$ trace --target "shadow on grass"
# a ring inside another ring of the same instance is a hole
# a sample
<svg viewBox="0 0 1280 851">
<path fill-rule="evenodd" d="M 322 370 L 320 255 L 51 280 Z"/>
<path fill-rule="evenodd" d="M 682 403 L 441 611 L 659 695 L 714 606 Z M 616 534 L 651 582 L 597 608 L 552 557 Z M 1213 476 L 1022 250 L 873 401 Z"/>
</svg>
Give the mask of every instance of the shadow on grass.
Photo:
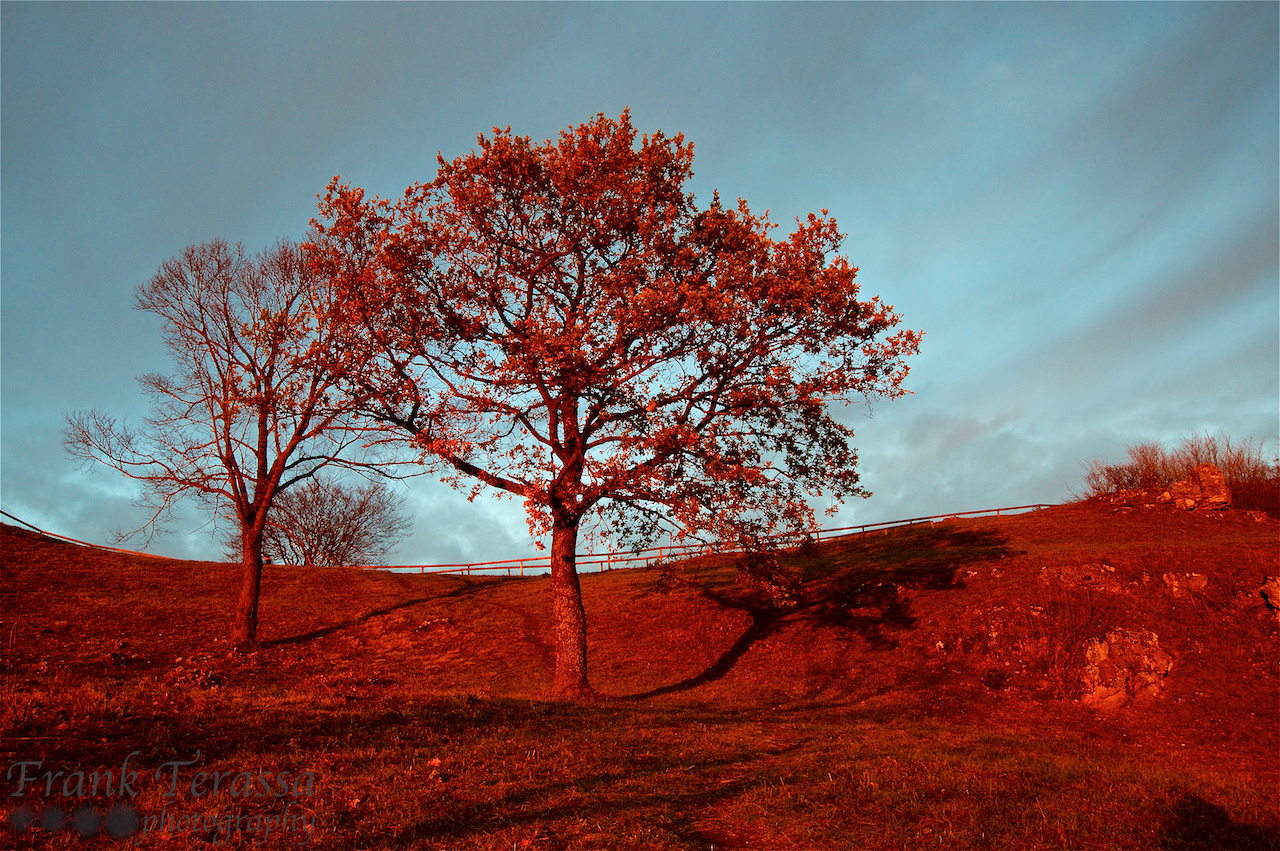
<svg viewBox="0 0 1280 851">
<path fill-rule="evenodd" d="M 864 639 L 873 649 L 886 650 L 897 647 L 896 633 L 913 627 L 917 623 L 910 604 L 913 594 L 923 591 L 943 591 L 962 587 L 959 570 L 972 564 L 1000 559 L 1011 554 L 1006 536 L 991 530 L 956 530 L 948 526 L 931 526 L 900 531 L 887 537 L 860 537 L 834 549 L 830 555 L 796 565 L 806 581 L 804 610 L 813 621 L 847 629 Z"/>
<path fill-rule="evenodd" d="M 512 790 L 496 799 L 452 807 L 442 806 L 437 814 L 420 820 L 395 833 L 369 837 L 369 847 L 413 848 L 446 840 L 464 840 L 521 827 L 538 829 L 546 824 L 607 823 L 614 829 L 631 821 L 633 829 L 669 833 L 684 843 L 705 844 L 706 838 L 693 822 L 693 817 L 720 802 L 737 798 L 760 782 L 750 773 L 710 788 L 706 776 L 732 770 L 758 756 L 749 750 L 703 760 L 664 759 L 640 768 L 627 768 L 574 776 Z"/>
<path fill-rule="evenodd" d="M 933 589 L 953 587 L 956 569 L 975 562 L 992 560 L 1015 554 L 1008 546 L 1007 535 L 992 529 L 960 529 L 944 524 L 888 530 L 886 534 L 867 533 L 844 540 L 836 539 L 825 544 L 822 556 L 811 559 L 793 555 L 790 560 L 807 582 L 840 577 L 863 578 L 878 574 L 887 574 L 887 578 Z"/>
<path fill-rule="evenodd" d="M 786 613 L 775 608 L 746 609 L 753 622 L 723 654 L 704 671 L 695 676 L 676 683 L 624 698 L 630 700 L 641 700 L 668 694 L 687 691 L 718 680 L 727 674 L 744 654 L 756 643 L 776 631 Z"/>
<path fill-rule="evenodd" d="M 129 752 L 142 797 L 135 808 L 142 818 L 161 818 L 162 806 L 206 827 L 178 828 L 174 843 L 218 844 L 219 834 L 208 830 L 233 807 L 279 814 L 287 803 L 313 813 L 314 824 L 329 834 L 323 845 L 332 848 L 486 847 L 485 839 L 512 828 L 528 832 L 585 830 L 588 822 L 664 840 L 660 847 L 705 847 L 710 843 L 699 831 L 704 810 L 750 791 L 761 783 L 760 759 L 793 759 L 803 744 L 737 734 L 736 727 L 755 729 L 735 711 L 697 708 L 638 712 L 632 707 L 457 696 L 408 703 L 391 709 L 358 704 L 321 709 L 296 704 L 250 711 L 233 702 L 217 705 L 200 718 L 176 710 L 148 719 L 151 734 L 162 720 L 167 731 L 142 742 L 124 735 L 87 754 L 68 739 L 41 757 L 62 766 L 86 770 L 118 765 Z M 314 798 L 238 802 L 234 793 L 185 794 L 189 778 L 203 772 L 316 771 Z M 166 802 L 164 765 L 178 766 L 179 798 Z M 269 848 L 294 847 L 305 834 L 289 835 L 287 831 Z M 591 747 L 600 736 L 613 737 L 615 746 L 596 753 Z M 709 745 L 704 738 L 706 728 L 729 730 Z"/>
<path fill-rule="evenodd" d="M 1186 794 L 1178 802 L 1163 827 L 1159 848 L 1164 849 L 1235 849 L 1241 851 L 1280 849 L 1280 832 L 1275 829 L 1239 823 L 1232 819 L 1224 808 L 1191 794 Z"/>
<path fill-rule="evenodd" d="M 699 816 L 717 804 L 744 795 L 761 784 L 762 762 L 803 752 L 804 744 L 767 742 L 753 736 L 722 747 L 710 746 L 709 752 L 689 753 L 707 745 L 695 730 L 742 723 L 736 713 L 685 707 L 633 715 L 631 709 L 616 706 L 505 702 L 501 705 L 484 704 L 500 723 L 509 724 L 502 736 L 515 738 L 532 733 L 546 742 L 545 731 L 554 728 L 561 737 L 596 736 L 623 720 L 660 736 L 642 736 L 646 752 L 639 760 L 622 757 L 567 770 L 536 771 L 528 782 L 487 788 L 494 794 L 453 795 L 438 800 L 430 813 L 402 827 L 363 837 L 364 847 L 414 848 L 443 846 L 458 841 L 471 841 L 513 829 L 532 829 L 535 837 L 548 825 L 579 826 L 590 835 L 589 825 L 607 824 L 611 830 L 670 836 L 684 846 L 704 847 L 711 843 L 697 823 Z M 631 743 L 624 734 L 617 743 L 621 755 Z M 583 836 L 584 847 L 596 847 L 593 836 Z M 523 848 L 537 840 L 526 838 Z"/>
<path fill-rule="evenodd" d="M 485 586 L 476 583 L 469 583 L 447 593 L 403 601 L 396 604 L 367 612 L 363 615 L 305 633 L 261 642 L 259 646 L 266 648 L 300 644 L 318 639 L 364 623 L 372 619 L 403 609 L 442 599 L 472 597 Z"/>
<path fill-rule="evenodd" d="M 942 591 L 963 586 L 957 577 L 961 567 L 1012 555 L 1006 536 L 991 530 L 957 530 L 946 525 L 897 530 L 886 538 L 863 536 L 831 549 L 833 554 L 810 560 L 799 554 L 789 554 L 780 563 L 799 574 L 804 584 L 795 607 L 779 608 L 765 599 L 704 589 L 703 593 L 723 607 L 744 610 L 751 618 L 751 624 L 708 668 L 693 677 L 626 698 L 638 700 L 690 690 L 725 677 L 751 647 L 778 631 L 784 623 L 807 622 L 836 626 L 856 634 L 877 650 L 890 650 L 897 646 L 896 633 L 915 626 L 910 594 L 916 591 Z"/>
</svg>

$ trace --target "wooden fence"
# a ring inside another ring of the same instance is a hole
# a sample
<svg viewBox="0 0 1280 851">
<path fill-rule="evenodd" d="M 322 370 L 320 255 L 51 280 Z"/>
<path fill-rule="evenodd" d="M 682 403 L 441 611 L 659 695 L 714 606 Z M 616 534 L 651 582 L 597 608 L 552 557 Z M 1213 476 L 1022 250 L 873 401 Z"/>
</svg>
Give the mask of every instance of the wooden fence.
<svg viewBox="0 0 1280 851">
<path fill-rule="evenodd" d="M 713 553 L 738 553 L 738 548 L 720 549 L 713 544 L 700 543 L 696 544 L 658 546 L 637 552 L 619 551 L 580 554 L 576 559 L 578 572 L 596 572 L 646 566 L 668 558 L 684 558 Z M 414 565 L 387 566 L 383 565 L 362 566 L 357 569 L 434 574 L 474 574 L 517 576 L 540 575 L 550 570 L 550 555 L 466 564 Z M 852 526 L 815 530 L 812 536 L 815 542 L 858 535 L 871 531 L 961 517 L 990 516 L 1055 507 L 1051 504 L 1031 504 L 1019 506 L 959 512 Z M 6 512 L 0 511 L 3 515 L 45 536 L 80 545 L 124 554 L 151 555 L 146 553 L 88 543 L 42 530 Z M 783 547 L 798 545 L 804 536 L 784 534 L 771 537 Z"/>
<path fill-rule="evenodd" d="M 648 566 L 658 561 L 671 558 L 685 558 L 712 553 L 738 553 L 738 548 L 720 549 L 712 544 L 695 544 L 659 546 L 639 551 L 614 551 L 580 554 L 575 561 L 578 572 L 601 572 L 609 570 Z M 474 574 L 520 576 L 541 575 L 550 570 L 550 555 L 476 563 L 402 566 L 368 566 L 360 569 L 376 569 L 427 574 Z M 962 517 L 989 516 L 1038 510 L 1055 506 L 1040 503 L 1019 506 L 958 512 L 852 526 L 815 530 L 812 536 L 815 542 L 858 535 L 872 531 Z M 798 545 L 803 536 L 785 534 L 772 537 L 784 547 Z"/>
<path fill-rule="evenodd" d="M 173 560 L 181 560 L 174 557 L 166 556 L 107 546 L 87 542 L 43 530 L 7 512 L 0 511 L 0 515 L 7 517 L 45 537 L 85 547 L 123 554 L 143 556 L 153 558 L 163 558 Z"/>
</svg>

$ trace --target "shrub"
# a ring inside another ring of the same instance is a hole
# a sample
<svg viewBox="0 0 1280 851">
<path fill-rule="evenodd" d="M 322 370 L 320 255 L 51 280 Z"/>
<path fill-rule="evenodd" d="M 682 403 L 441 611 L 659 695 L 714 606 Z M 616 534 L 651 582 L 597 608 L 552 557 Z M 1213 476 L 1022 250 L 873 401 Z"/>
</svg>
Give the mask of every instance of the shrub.
<svg viewBox="0 0 1280 851">
<path fill-rule="evenodd" d="M 1158 442 L 1139 443 L 1127 448 L 1128 461 L 1118 464 L 1107 464 L 1098 458 L 1088 463 L 1084 480 L 1086 499 L 1127 490 L 1160 491 L 1177 481 L 1191 479 L 1193 469 L 1200 464 L 1211 463 L 1219 468 L 1232 495 L 1235 507 L 1246 510 L 1262 510 L 1273 516 L 1280 516 L 1280 456 L 1269 462 L 1264 459 L 1262 441 L 1251 438 L 1234 443 L 1229 436 L 1214 437 L 1206 432 L 1184 437 L 1179 447 L 1171 451 Z"/>
</svg>

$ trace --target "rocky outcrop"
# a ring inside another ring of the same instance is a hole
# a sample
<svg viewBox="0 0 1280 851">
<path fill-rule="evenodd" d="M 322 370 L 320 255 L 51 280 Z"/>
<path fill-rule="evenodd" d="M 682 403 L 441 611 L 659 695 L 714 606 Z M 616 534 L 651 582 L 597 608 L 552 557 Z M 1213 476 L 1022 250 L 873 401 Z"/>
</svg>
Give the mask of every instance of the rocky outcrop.
<svg viewBox="0 0 1280 851">
<path fill-rule="evenodd" d="M 1099 501 L 1115 505 L 1128 506 L 1138 504 L 1145 504 L 1151 502 L 1151 497 L 1148 491 L 1139 489 L 1121 489 L 1095 498 Z"/>
<path fill-rule="evenodd" d="M 1082 679 L 1083 691 L 1080 702 L 1097 709 L 1115 710 L 1133 701 L 1149 700 L 1158 697 L 1164 689 L 1164 681 L 1173 667 L 1173 657 L 1160 647 L 1156 634 L 1145 630 L 1114 629 L 1106 634 L 1105 638 L 1088 641 L 1085 646 L 1085 669 Z"/>
<path fill-rule="evenodd" d="M 1203 464 L 1196 467 L 1193 472 L 1193 477 L 1197 482 L 1201 495 L 1198 507 L 1212 510 L 1223 509 L 1231 507 L 1231 498 L 1224 477 L 1219 468 L 1212 464 Z"/>
<path fill-rule="evenodd" d="M 1188 596 L 1195 596 L 1201 594 L 1207 586 L 1207 579 L 1204 575 L 1196 573 L 1180 574 L 1166 573 L 1162 577 L 1172 596 L 1176 598 Z"/>
<path fill-rule="evenodd" d="M 1120 593 L 1127 589 L 1117 578 L 1115 568 L 1107 563 L 1090 562 L 1083 564 L 1040 568 L 1040 583 L 1049 587 L 1068 588 L 1081 588 L 1089 590 L 1097 590 L 1113 593 Z"/>
<path fill-rule="evenodd" d="M 1206 463 L 1195 467 L 1189 480 L 1176 482 L 1157 498 L 1159 502 L 1172 502 L 1176 507 L 1186 510 L 1200 509 L 1215 510 L 1231 508 L 1230 494 L 1221 471 L 1215 465 Z"/>
<path fill-rule="evenodd" d="M 1191 481 L 1181 481 L 1175 483 L 1157 499 L 1161 502 L 1172 502 L 1178 508 L 1189 510 L 1194 509 L 1198 502 L 1199 491 Z"/>
<path fill-rule="evenodd" d="M 1269 609 L 1280 619 L 1280 577 L 1268 577 L 1260 590 L 1260 594 Z"/>
</svg>

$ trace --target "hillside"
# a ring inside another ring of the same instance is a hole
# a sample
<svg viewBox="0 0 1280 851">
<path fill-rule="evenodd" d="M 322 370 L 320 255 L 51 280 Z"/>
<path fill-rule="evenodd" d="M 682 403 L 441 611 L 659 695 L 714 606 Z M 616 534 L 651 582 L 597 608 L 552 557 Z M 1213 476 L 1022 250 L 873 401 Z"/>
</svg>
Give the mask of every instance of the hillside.
<svg viewBox="0 0 1280 851">
<path fill-rule="evenodd" d="M 782 560 L 798 581 L 786 606 L 742 582 L 726 557 L 583 577 L 592 680 L 604 698 L 584 705 L 545 702 L 551 671 L 547 580 L 441 577 L 274 566 L 264 575 L 259 652 L 235 657 L 224 650 L 237 566 L 107 554 L 3 526 L 3 681 L 0 744 L 7 766 L 36 759 L 71 772 L 117 767 L 130 751 L 143 779 L 129 804 L 143 821 L 146 847 L 291 846 L 304 836 L 320 847 L 548 848 L 1149 847 L 1280 847 L 1280 641 L 1276 617 L 1258 591 L 1276 570 L 1280 525 L 1235 511 L 1201 514 L 1084 503 L 1013 517 L 958 520 L 830 541 Z M 1138 693 L 1081 703 L 1088 642 L 1122 631 L 1160 649 Z M 154 771 L 198 752 L 184 772 L 315 772 L 315 794 L 281 798 L 181 788 L 168 798 Z M 11 815 L 18 847 L 110 847 L 121 842 L 46 830 L 45 812 L 90 807 L 103 816 L 124 797 L 62 796 L 40 779 Z M 168 806 L 188 821 L 145 820 Z"/>
</svg>

